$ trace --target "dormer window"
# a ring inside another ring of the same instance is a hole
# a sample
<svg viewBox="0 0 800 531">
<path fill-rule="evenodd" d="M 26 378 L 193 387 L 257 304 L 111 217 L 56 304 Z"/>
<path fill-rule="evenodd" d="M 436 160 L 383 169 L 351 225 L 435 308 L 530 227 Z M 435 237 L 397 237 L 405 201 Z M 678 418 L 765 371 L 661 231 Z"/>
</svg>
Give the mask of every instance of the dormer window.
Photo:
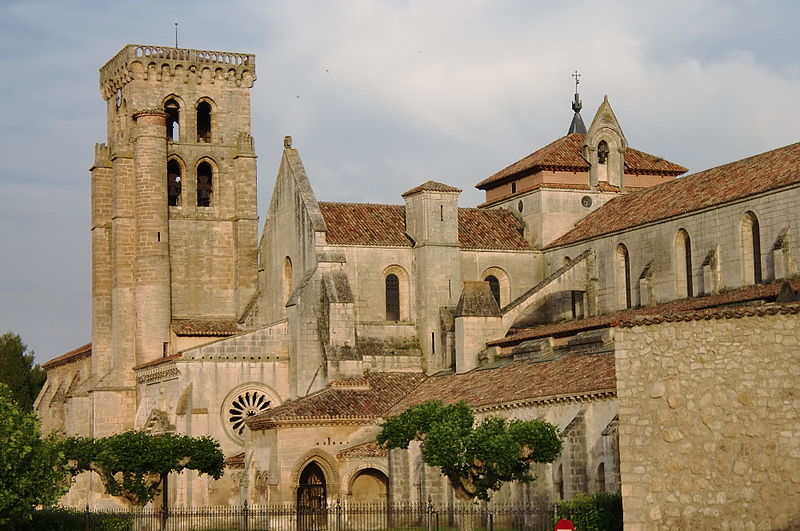
<svg viewBox="0 0 800 531">
<path fill-rule="evenodd" d="M 607 161 L 609 153 L 609 148 L 607 143 L 605 140 L 601 140 L 597 147 L 598 159 L 598 163 L 605 164 Z"/>
</svg>

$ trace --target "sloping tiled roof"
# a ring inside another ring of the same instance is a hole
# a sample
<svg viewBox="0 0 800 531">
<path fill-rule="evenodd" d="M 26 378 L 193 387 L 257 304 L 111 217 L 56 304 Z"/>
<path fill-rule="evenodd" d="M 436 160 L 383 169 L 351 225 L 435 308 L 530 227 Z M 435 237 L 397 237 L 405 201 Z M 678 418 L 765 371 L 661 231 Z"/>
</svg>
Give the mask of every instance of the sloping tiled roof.
<svg viewBox="0 0 800 531">
<path fill-rule="evenodd" d="M 42 369 L 49 370 L 65 364 L 77 361 L 84 358 L 90 357 L 92 353 L 92 344 L 88 342 L 88 344 L 81 346 L 42 364 Z"/>
<path fill-rule="evenodd" d="M 588 171 L 590 166 L 582 154 L 582 149 L 585 139 L 585 134 L 574 133 L 560 138 L 483 180 L 475 186 L 479 189 L 487 189 L 508 181 L 514 178 L 532 174 L 542 170 L 583 171 Z M 625 165 L 625 172 L 631 174 L 646 174 L 679 175 L 687 171 L 686 168 L 661 158 L 629 147 L 624 155 Z"/>
<path fill-rule="evenodd" d="M 746 317 L 757 317 L 769 315 L 790 315 L 800 313 L 800 303 L 790 303 L 788 304 L 768 304 L 756 306 L 742 306 L 722 308 L 718 308 L 650 316 L 638 317 L 631 320 L 622 322 L 618 325 L 623 328 L 644 325 L 661 324 L 659 323 L 719 319 L 736 319 Z"/>
<path fill-rule="evenodd" d="M 428 181 L 402 194 L 402 197 L 410 196 L 423 191 L 446 192 L 450 192 L 457 193 L 463 191 L 458 188 L 434 181 Z"/>
<path fill-rule="evenodd" d="M 733 304 L 738 304 L 761 300 L 774 300 L 780 291 L 783 281 L 779 281 L 764 285 L 753 285 L 703 297 L 687 298 L 646 307 L 624 310 L 598 316 L 541 325 L 518 331 L 502 339 L 489 342 L 488 345 L 511 346 L 527 340 L 545 337 L 560 337 L 572 335 L 581 331 L 616 326 L 623 322 L 629 322 L 642 318 L 703 310 Z M 790 281 L 791 288 L 800 290 L 800 278 Z"/>
<path fill-rule="evenodd" d="M 584 240 L 714 206 L 786 186 L 800 183 L 800 142 L 751 157 L 707 170 L 626 195 L 616 197 L 581 220 L 576 227 L 547 246 L 554 247 Z"/>
<path fill-rule="evenodd" d="M 328 244 L 341 245 L 406 247 L 412 247 L 411 240 L 405 235 L 405 206 L 357 203 L 330 203 L 319 203 L 327 228 L 326 240 Z M 531 247 L 522 235 L 523 225 L 510 212 L 501 209 L 487 210 L 472 208 L 459 208 L 459 241 L 463 249 L 529 250 Z"/>
<path fill-rule="evenodd" d="M 418 386 L 426 377 L 420 373 L 370 373 L 361 377 L 344 379 L 333 381 L 324 389 L 302 398 L 285 403 L 251 419 L 247 423 L 251 429 L 268 429 L 284 421 L 325 420 L 370 419 L 378 417 Z"/>
<path fill-rule="evenodd" d="M 221 337 L 234 335 L 243 332 L 237 325 L 236 321 L 230 320 L 207 320 L 185 319 L 177 319 L 171 321 L 171 330 L 178 336 L 217 336 Z"/>
<path fill-rule="evenodd" d="M 320 202 L 319 206 L 327 227 L 326 240 L 328 244 L 341 245 L 360 245 L 402 247 L 411 247 L 411 242 L 405 234 L 405 206 L 361 203 L 338 203 Z"/>
<path fill-rule="evenodd" d="M 337 458 L 357 458 L 380 457 L 388 457 L 388 449 L 374 441 L 364 443 L 341 450 L 337 454 Z"/>
<path fill-rule="evenodd" d="M 438 399 L 447 404 L 464 399 L 473 408 L 489 407 L 497 405 L 567 396 L 614 391 L 616 387 L 614 353 L 572 354 L 548 362 L 535 362 L 527 359 L 511 361 L 506 365 L 491 369 L 479 368 L 466 373 L 430 377 L 389 411 L 387 415 L 399 414 L 409 407 L 429 400 Z"/>
</svg>

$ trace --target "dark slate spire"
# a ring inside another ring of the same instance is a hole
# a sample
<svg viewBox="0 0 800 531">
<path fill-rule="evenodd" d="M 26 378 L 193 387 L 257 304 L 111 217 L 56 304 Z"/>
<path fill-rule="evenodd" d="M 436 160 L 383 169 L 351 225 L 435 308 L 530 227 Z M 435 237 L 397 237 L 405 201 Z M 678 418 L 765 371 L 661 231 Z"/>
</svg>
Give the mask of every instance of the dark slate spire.
<svg viewBox="0 0 800 531">
<path fill-rule="evenodd" d="M 576 90 L 572 104 L 572 108 L 574 112 L 574 115 L 567 134 L 571 134 L 575 133 L 586 134 L 587 130 L 580 114 L 580 110 L 582 109 L 582 103 L 579 97 L 578 91 L 578 87 L 580 75 L 576 70 L 573 75 L 575 78 Z"/>
</svg>

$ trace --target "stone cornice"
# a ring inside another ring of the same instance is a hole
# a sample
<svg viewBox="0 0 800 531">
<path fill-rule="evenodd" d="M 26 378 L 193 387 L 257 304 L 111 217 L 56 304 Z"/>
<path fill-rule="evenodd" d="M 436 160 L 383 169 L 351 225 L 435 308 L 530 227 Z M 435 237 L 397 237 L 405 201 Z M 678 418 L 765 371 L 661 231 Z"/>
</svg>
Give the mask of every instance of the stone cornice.
<svg viewBox="0 0 800 531">
<path fill-rule="evenodd" d="M 471 408 L 476 412 L 484 412 L 517 409 L 527 407 L 546 406 L 570 403 L 583 403 L 616 398 L 617 393 L 615 389 L 608 389 L 576 394 L 572 394 L 556 395 L 545 397 L 517 400 L 516 401 L 480 406 Z"/>
</svg>

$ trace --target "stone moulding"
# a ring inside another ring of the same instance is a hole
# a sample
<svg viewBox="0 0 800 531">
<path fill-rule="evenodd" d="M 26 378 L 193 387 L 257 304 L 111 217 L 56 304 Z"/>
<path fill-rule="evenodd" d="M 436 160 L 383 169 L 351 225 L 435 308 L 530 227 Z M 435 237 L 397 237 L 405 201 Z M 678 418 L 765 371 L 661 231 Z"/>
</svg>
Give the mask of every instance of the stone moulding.
<svg viewBox="0 0 800 531">
<path fill-rule="evenodd" d="M 136 377 L 137 383 L 152 383 L 152 382 L 168 380 L 177 378 L 181 374 L 174 361 L 168 364 L 159 365 L 155 367 L 142 369 L 137 372 Z"/>
<path fill-rule="evenodd" d="M 503 410 L 516 409 L 525 407 L 553 405 L 574 402 L 583 403 L 616 398 L 617 393 L 615 389 L 608 389 L 589 393 L 562 395 L 526 399 L 510 402 L 480 406 L 472 408 L 475 412 L 485 412 Z"/>
</svg>

